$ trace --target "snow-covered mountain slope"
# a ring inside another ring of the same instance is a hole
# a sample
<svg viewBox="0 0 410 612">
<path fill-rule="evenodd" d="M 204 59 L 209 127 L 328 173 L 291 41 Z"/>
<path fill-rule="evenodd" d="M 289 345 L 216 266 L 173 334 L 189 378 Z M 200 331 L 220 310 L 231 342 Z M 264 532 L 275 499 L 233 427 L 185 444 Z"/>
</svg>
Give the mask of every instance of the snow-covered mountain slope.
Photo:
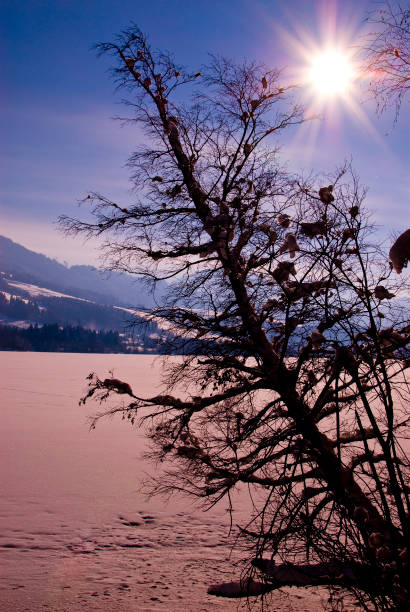
<svg viewBox="0 0 410 612">
<path fill-rule="evenodd" d="M 84 265 L 66 266 L 41 254 L 33 252 L 5 237 L 0 235 L 0 269 L 15 281 L 35 285 L 59 293 L 91 300 L 101 304 L 114 304 L 132 307 L 149 308 L 153 306 L 154 300 L 143 281 L 128 274 L 117 272 L 103 272 L 92 266 Z M 166 283 L 158 285 L 158 297 L 166 291 Z"/>
</svg>

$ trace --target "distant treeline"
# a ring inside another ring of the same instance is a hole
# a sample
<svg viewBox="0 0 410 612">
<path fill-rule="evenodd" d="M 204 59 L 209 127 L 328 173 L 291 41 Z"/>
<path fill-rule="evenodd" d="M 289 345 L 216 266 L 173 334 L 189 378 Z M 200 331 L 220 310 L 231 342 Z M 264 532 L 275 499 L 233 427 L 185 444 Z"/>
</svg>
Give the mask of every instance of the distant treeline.
<svg viewBox="0 0 410 612">
<path fill-rule="evenodd" d="M 132 353 L 146 352 L 155 353 L 180 353 L 186 350 L 191 351 L 198 347 L 197 342 L 193 347 L 191 342 L 175 337 L 171 334 L 159 329 L 156 323 L 109 306 L 72 298 L 39 296 L 33 299 L 27 292 L 20 296 L 11 295 L 6 297 L 2 290 L 7 291 L 8 287 L 3 286 L 0 277 L 0 315 L 7 319 L 8 325 L 0 325 L 0 350 L 54 351 L 73 352 L 109 352 Z M 30 327 L 23 328 L 14 324 L 18 321 L 30 323 Z"/>
<path fill-rule="evenodd" d="M 42 326 L 32 325 L 25 329 L 9 326 L 0 326 L 0 350 L 40 351 L 45 352 L 120 353 L 130 352 L 117 331 L 94 331 L 78 326 L 59 327 L 56 323 Z"/>
</svg>

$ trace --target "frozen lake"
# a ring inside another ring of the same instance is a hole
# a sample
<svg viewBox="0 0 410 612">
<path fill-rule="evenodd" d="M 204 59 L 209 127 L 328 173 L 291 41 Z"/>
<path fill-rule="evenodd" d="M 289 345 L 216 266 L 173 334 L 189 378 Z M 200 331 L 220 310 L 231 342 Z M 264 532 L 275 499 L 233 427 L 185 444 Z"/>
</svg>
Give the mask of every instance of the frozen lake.
<svg viewBox="0 0 410 612">
<path fill-rule="evenodd" d="M 185 499 L 146 499 L 139 491 L 145 474 L 156 469 L 141 457 L 145 445 L 143 432 L 118 418 L 101 421 L 95 430 L 90 431 L 85 417 L 98 409 L 97 404 L 78 407 L 78 400 L 85 390 L 87 374 L 93 370 L 104 378 L 112 368 L 116 377 L 128 381 L 140 396 L 152 396 L 159 390 L 160 361 L 145 355 L 95 355 L 10 352 L 0 352 L 1 431 L 0 446 L 1 497 L 0 518 L 0 609 L 12 612 L 48 610 L 55 612 L 72 612 L 78 610 L 121 612 L 237 610 L 246 608 L 246 603 L 209 597 L 206 592 L 209 584 L 237 579 L 240 571 L 234 569 L 228 537 L 229 519 L 225 503 L 206 514 Z M 312 611 L 321 609 L 319 591 L 306 593 L 292 589 L 275 593 L 269 611 Z"/>
</svg>

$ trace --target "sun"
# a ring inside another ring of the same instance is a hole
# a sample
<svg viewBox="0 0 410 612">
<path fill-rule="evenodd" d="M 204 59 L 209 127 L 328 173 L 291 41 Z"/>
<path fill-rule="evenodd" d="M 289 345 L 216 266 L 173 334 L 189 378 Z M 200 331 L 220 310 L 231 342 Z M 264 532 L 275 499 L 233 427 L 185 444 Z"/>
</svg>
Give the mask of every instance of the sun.
<svg viewBox="0 0 410 612">
<path fill-rule="evenodd" d="M 366 112 L 366 106 L 362 104 L 360 86 L 364 77 L 357 56 L 357 40 L 364 32 L 358 3 L 352 3 L 352 12 L 341 11 L 342 2 L 327 2 L 305 3 L 316 6 L 316 21 L 303 22 L 295 11 L 290 18 L 290 26 L 285 27 L 274 24 L 275 40 L 280 40 L 288 58 L 286 73 L 290 81 L 298 91 L 298 96 L 303 112 L 304 121 L 294 132 L 288 149 L 294 151 L 303 164 L 315 163 L 318 151 L 323 145 L 325 137 L 328 146 L 339 141 L 346 145 L 346 125 L 354 125 L 367 132 L 381 145 L 380 138 Z"/>
<path fill-rule="evenodd" d="M 346 96 L 351 88 L 355 77 L 353 65 L 348 54 L 340 50 L 329 48 L 318 52 L 314 55 L 308 68 L 307 81 L 316 94 L 323 99 L 333 98 L 337 96 Z"/>
</svg>

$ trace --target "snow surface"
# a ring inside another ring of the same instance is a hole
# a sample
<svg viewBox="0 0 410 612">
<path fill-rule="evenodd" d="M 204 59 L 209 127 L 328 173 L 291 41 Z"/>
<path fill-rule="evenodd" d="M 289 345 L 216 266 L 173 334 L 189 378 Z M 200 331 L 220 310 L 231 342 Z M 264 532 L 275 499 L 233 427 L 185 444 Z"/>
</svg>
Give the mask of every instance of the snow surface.
<svg viewBox="0 0 410 612">
<path fill-rule="evenodd" d="M 149 312 L 136 309 L 125 308 L 125 307 L 114 306 L 114 308 L 128 313 L 146 320 L 152 321 L 162 330 L 173 334 L 177 336 L 181 334 L 181 326 L 175 325 L 170 322 L 165 320 L 160 317 L 156 316 Z M 201 340 L 220 340 L 220 335 L 208 333 L 201 336 Z M 186 338 L 197 338 L 197 332 L 193 331 L 192 332 L 184 330 L 183 336 Z M 205 312 L 204 310 L 197 309 L 197 312 Z"/>
<path fill-rule="evenodd" d="M 59 297 L 68 298 L 80 301 L 92 303 L 91 301 L 83 298 L 76 297 L 66 294 L 47 289 L 39 286 L 22 282 L 8 280 L 8 285 L 25 291 L 34 297 L 38 296 L 55 297 Z"/>
<path fill-rule="evenodd" d="M 0 293 L 4 296 L 7 301 L 10 302 L 11 300 L 12 294 L 9 293 L 4 291 L 1 291 Z M 29 300 L 25 300 L 26 304 L 28 301 Z"/>
<path fill-rule="evenodd" d="M 28 329 L 31 325 L 35 326 L 42 327 L 43 324 L 32 321 L 22 320 L 13 320 L 2 318 L 0 316 L 0 324 L 3 325 L 12 327 L 16 327 L 22 329 Z"/>
<path fill-rule="evenodd" d="M 1 291 L 0 292 L 5 298 L 8 302 L 10 302 L 12 297 L 17 298 L 23 302 L 27 304 L 29 303 L 29 300 L 20 296 L 13 294 L 8 293 L 10 292 Z M 37 306 L 40 311 L 45 311 L 46 309 L 44 306 L 38 305 Z"/>
<path fill-rule="evenodd" d="M 165 610 L 170 612 L 229 611 L 246 608 L 246 601 L 214 598 L 206 593 L 211 584 L 237 580 L 241 571 L 232 566 L 239 553 L 231 553 L 226 503 L 204 514 L 184 498 L 166 500 L 159 498 L 148 500 L 139 491 L 145 473 L 158 470 L 140 456 L 147 446 L 142 432 L 119 418 L 104 420 L 91 432 L 86 421 L 87 409 L 78 405 L 78 399 L 85 390 L 85 377 L 91 370 L 103 377 L 113 368 L 116 377 L 129 382 L 138 395 L 152 396 L 158 393 L 160 359 L 145 355 L 93 355 L 8 352 L 0 354 L 0 392 L 2 397 L 0 439 L 0 468 L 3 500 L 0 509 L 0 609 L 16 612 L 75 612 L 79 610 L 110 612 L 145 612 Z M 273 611 L 316 612 L 328 595 L 320 590 L 287 589 L 274 592 L 268 610 Z M 247 507 L 241 500 L 232 523 L 240 522 Z M 97 412 L 95 403 L 87 411 Z"/>
</svg>

